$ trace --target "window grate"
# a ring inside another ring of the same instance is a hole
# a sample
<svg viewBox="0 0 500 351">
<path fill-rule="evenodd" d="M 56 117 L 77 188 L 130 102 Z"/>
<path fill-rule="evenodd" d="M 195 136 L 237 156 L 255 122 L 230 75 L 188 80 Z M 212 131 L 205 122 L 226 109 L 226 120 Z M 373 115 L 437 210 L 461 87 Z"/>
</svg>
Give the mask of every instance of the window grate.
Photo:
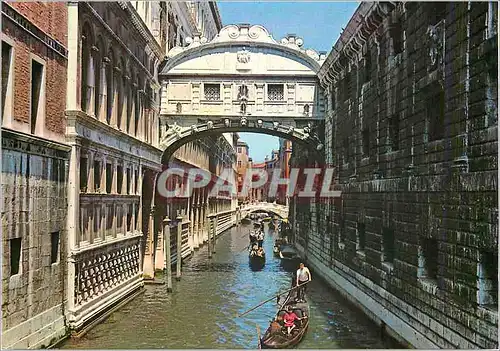
<svg viewBox="0 0 500 351">
<path fill-rule="evenodd" d="M 220 85 L 218 84 L 205 84 L 204 87 L 204 95 L 206 100 L 212 101 L 216 101 L 220 100 Z"/>
<path fill-rule="evenodd" d="M 268 85 L 268 100 L 275 101 L 280 101 L 284 100 L 284 86 L 281 84 L 272 84 Z"/>
</svg>

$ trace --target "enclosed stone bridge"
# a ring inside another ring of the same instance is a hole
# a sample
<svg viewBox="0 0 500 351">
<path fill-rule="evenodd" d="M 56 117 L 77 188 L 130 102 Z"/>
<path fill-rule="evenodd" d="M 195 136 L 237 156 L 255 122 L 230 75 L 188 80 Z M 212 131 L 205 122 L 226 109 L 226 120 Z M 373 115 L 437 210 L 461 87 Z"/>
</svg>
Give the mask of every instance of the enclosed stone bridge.
<svg viewBox="0 0 500 351">
<path fill-rule="evenodd" d="M 324 120 L 323 97 L 317 76 L 325 55 L 309 49 L 303 49 L 303 40 L 291 34 L 277 42 L 266 29 L 258 25 L 228 25 L 210 42 L 201 37 L 189 38 L 187 47 L 175 47 L 168 54 L 168 59 L 160 74 L 162 89 L 160 116 L 160 146 L 163 150 L 163 164 L 167 164 L 174 151 L 184 144 L 209 135 L 236 132 L 256 132 L 284 138 L 318 151 L 324 149 L 320 132 Z"/>
<path fill-rule="evenodd" d="M 284 205 L 274 203 L 264 202 L 260 202 L 258 203 L 249 204 L 240 208 L 241 219 L 245 218 L 250 214 L 254 212 L 259 212 L 259 211 L 271 213 L 280 217 L 283 219 L 288 219 L 289 207 Z"/>
</svg>

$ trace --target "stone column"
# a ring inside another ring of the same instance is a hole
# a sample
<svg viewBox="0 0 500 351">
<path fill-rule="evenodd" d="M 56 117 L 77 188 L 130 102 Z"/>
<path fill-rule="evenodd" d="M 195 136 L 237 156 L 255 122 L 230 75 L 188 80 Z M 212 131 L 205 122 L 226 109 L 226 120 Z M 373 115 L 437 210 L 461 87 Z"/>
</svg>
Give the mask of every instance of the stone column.
<svg viewBox="0 0 500 351">
<path fill-rule="evenodd" d="M 66 106 L 68 110 L 77 110 L 79 106 L 78 101 L 78 73 L 80 68 L 79 61 L 80 49 L 79 51 L 80 37 L 78 22 L 79 24 L 79 4 L 76 2 L 68 2 L 67 19 L 67 47 L 68 51 L 67 66 L 67 78 L 66 101 Z M 73 296 L 67 300 L 69 301 L 73 301 Z M 72 290 L 67 293 L 72 294 Z"/>
<path fill-rule="evenodd" d="M 75 262 L 71 256 L 72 250 L 77 249 L 79 245 L 78 237 L 80 213 L 79 184 L 80 175 L 79 174 L 80 146 L 76 144 L 72 145 L 69 167 L 68 192 L 68 206 L 67 223 L 68 239 L 67 243 L 68 261 L 68 278 L 67 282 L 68 286 L 67 301 L 69 308 L 74 308 L 74 293 L 76 288 L 75 283 L 76 269 Z M 78 13 L 78 4 L 74 3 L 68 3 L 69 13 Z"/>
</svg>

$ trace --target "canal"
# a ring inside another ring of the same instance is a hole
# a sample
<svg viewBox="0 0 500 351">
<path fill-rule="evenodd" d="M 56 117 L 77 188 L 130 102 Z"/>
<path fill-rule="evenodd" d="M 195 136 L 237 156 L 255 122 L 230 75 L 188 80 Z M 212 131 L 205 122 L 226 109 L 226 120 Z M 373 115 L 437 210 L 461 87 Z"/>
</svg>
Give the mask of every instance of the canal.
<svg viewBox="0 0 500 351">
<path fill-rule="evenodd" d="M 272 256 L 273 232 L 267 230 L 264 245 L 267 256 L 266 265 L 262 271 L 252 271 L 248 264 L 248 253 L 246 249 L 250 224 L 232 228 L 218 238 L 216 245 L 216 254 L 209 260 L 205 245 L 183 266 L 181 282 L 174 281 L 172 293 L 168 294 L 165 285 L 146 285 L 145 292 L 111 315 L 103 322 L 92 329 L 80 339 L 69 339 L 59 348 L 86 349 L 207 348 L 213 349 L 226 348 L 257 348 L 257 324 L 263 334 L 276 310 L 276 299 L 240 318 L 236 316 L 290 286 L 292 276 L 281 267 L 280 260 Z M 341 296 L 313 276 L 313 280 L 308 287 L 307 297 L 311 305 L 311 316 L 309 330 L 298 347 L 307 349 L 328 348 L 368 348 L 373 349 L 402 348 L 392 340 L 382 336 L 378 327 L 362 313 L 351 305 Z"/>
</svg>

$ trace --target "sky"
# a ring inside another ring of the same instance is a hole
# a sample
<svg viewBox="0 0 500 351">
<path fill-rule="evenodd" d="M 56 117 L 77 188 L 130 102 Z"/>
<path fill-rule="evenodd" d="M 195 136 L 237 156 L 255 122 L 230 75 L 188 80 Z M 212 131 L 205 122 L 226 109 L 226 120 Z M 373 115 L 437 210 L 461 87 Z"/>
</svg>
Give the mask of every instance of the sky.
<svg viewBox="0 0 500 351">
<path fill-rule="evenodd" d="M 274 39 L 278 41 L 289 33 L 295 34 L 303 39 L 304 43 L 303 48 L 329 52 L 339 37 L 342 29 L 346 26 L 353 13 L 358 6 L 360 2 L 318 1 L 292 1 L 266 2 L 226 1 L 217 1 L 223 25 L 243 23 L 262 25 L 270 32 Z M 255 162 L 263 161 L 266 155 L 270 156 L 272 149 L 277 149 L 279 145 L 278 138 L 267 135 L 252 133 L 240 133 L 240 140 L 246 141 L 249 146 L 250 155 Z"/>
</svg>

